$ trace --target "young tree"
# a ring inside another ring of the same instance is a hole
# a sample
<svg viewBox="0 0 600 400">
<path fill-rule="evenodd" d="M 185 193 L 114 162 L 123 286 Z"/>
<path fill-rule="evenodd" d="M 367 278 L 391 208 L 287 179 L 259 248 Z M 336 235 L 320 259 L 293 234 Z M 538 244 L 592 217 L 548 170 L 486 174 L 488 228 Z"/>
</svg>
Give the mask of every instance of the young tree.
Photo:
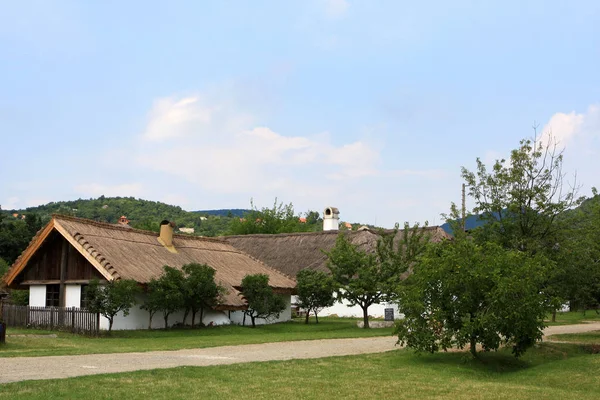
<svg viewBox="0 0 600 400">
<path fill-rule="evenodd" d="M 251 317 L 252 326 L 254 329 L 256 318 L 270 319 L 271 318 L 278 318 L 281 312 L 285 310 L 285 303 L 282 297 L 274 293 L 272 288 L 268 285 L 269 277 L 265 274 L 245 275 L 242 281 L 242 289 L 243 295 L 247 302 L 248 308 L 244 311 L 244 315 Z"/>
<path fill-rule="evenodd" d="M 221 297 L 226 292 L 225 288 L 215 282 L 215 270 L 209 266 L 195 263 L 183 265 L 182 270 L 186 274 L 184 282 L 184 306 L 190 310 L 192 314 L 192 328 L 195 324 L 195 317 L 198 311 L 200 311 L 200 323 L 202 323 L 203 316 L 205 308 L 212 308 L 219 304 Z"/>
<path fill-rule="evenodd" d="M 381 237 L 378 241 L 375 253 L 368 253 L 360 249 L 349 241 L 343 233 L 339 233 L 335 246 L 330 252 L 326 252 L 328 259 L 328 267 L 335 282 L 338 302 L 344 299 L 348 300 L 350 306 L 359 305 L 363 311 L 364 328 L 369 328 L 368 307 L 381 302 L 394 299 L 399 284 L 408 271 L 415 259 L 424 249 L 425 243 L 430 239 L 416 223 L 412 228 L 406 223 L 399 240 L 397 227 L 392 233 L 381 232 Z"/>
<path fill-rule="evenodd" d="M 185 307 L 185 279 L 182 271 L 166 265 L 163 268 L 163 274 L 157 279 L 152 279 L 148 285 L 148 292 L 145 307 L 148 311 L 162 311 L 164 321 L 166 330 L 168 327 L 168 318 L 172 313 Z"/>
<path fill-rule="evenodd" d="M 146 288 L 146 295 L 144 301 L 140 308 L 147 311 L 149 315 L 149 319 L 148 330 L 152 329 L 152 324 L 153 318 L 156 313 L 162 309 L 162 296 L 158 294 L 157 287 L 157 280 L 153 278 L 148 284 Z"/>
<path fill-rule="evenodd" d="M 316 323 L 318 323 L 318 313 L 322 308 L 332 306 L 335 301 L 334 295 L 335 287 L 333 279 L 327 274 L 321 271 L 307 269 L 303 269 L 297 275 L 297 286 L 299 307 L 307 311 L 305 322 L 307 325 L 309 321 L 310 311 L 314 312 Z"/>
<path fill-rule="evenodd" d="M 305 223 L 300 223 L 299 218 L 295 213 L 292 203 L 286 204 L 278 203 L 276 198 L 272 208 L 267 208 L 257 209 L 251 200 L 251 210 L 244 214 L 244 218 L 234 218 L 231 223 L 229 232 L 233 235 L 258 234 L 271 234 L 293 232 L 301 232 L 309 230 L 309 225 Z"/>
<path fill-rule="evenodd" d="M 549 309 L 545 294 L 539 290 L 551 267 L 551 262 L 540 254 L 532 257 L 523 252 L 503 248 L 495 243 L 478 244 L 468 238 L 463 238 L 431 245 L 414 268 L 414 272 L 402 286 L 399 298 L 399 311 L 406 316 L 397 326 L 398 342 L 420 351 L 434 352 L 454 347 L 469 347 L 471 353 L 476 356 L 476 346 L 479 342 L 485 351 L 498 349 L 502 344 L 511 345 L 513 353 L 517 357 L 542 337 L 543 320 Z"/>
<path fill-rule="evenodd" d="M 101 284 L 99 280 L 93 279 L 86 290 L 87 308 L 90 312 L 99 313 L 109 320 L 109 334 L 112 330 L 114 319 L 117 313 L 123 312 L 124 317 L 128 315 L 131 308 L 136 302 L 136 297 L 141 291 L 136 281 L 122 279 L 110 281 L 105 284 Z"/>
</svg>

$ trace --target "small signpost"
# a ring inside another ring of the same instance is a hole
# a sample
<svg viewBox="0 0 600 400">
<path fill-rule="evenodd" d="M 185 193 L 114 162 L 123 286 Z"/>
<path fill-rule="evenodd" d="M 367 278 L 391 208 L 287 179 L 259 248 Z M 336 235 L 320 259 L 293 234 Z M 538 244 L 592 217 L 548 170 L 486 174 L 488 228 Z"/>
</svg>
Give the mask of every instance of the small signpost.
<svg viewBox="0 0 600 400">
<path fill-rule="evenodd" d="M 385 321 L 394 321 L 394 309 L 392 308 L 385 308 L 384 311 L 384 317 Z"/>
</svg>

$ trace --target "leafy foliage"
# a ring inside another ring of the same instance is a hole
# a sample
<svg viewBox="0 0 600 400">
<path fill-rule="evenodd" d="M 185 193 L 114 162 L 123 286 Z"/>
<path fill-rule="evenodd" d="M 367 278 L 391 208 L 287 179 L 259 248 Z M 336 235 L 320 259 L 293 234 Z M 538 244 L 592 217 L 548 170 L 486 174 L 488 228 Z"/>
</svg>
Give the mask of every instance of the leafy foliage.
<svg viewBox="0 0 600 400">
<path fill-rule="evenodd" d="M 273 207 L 257 209 L 251 200 L 251 210 L 244 214 L 244 218 L 234 218 L 231 222 L 229 233 L 233 235 L 258 234 L 269 234 L 299 232 L 316 231 L 322 229 L 322 221 L 319 217 L 318 212 L 310 211 L 307 215 L 305 222 L 301 222 L 300 216 L 295 214 L 292 203 L 286 204 L 278 203 L 276 198 Z"/>
<path fill-rule="evenodd" d="M 507 250 L 494 243 L 480 245 L 469 239 L 465 238 L 431 245 L 414 268 L 414 272 L 401 288 L 399 299 L 399 310 L 406 317 L 398 323 L 397 333 L 400 343 L 421 351 L 435 352 L 453 347 L 463 348 L 468 345 L 472 354 L 476 356 L 476 344 L 480 343 L 485 351 L 496 350 L 503 344 L 511 345 L 514 356 L 519 356 L 542 337 L 543 319 L 548 311 L 546 296 L 539 290 L 551 267 L 551 263 L 542 256 L 529 257 L 526 253 L 515 250 Z"/>
<path fill-rule="evenodd" d="M 213 308 L 219 304 L 222 296 L 226 293 L 226 289 L 215 282 L 215 270 L 209 266 L 204 264 L 191 263 L 183 266 L 182 269 L 185 274 L 183 286 L 184 288 L 184 306 L 192 312 L 192 320 L 191 324 L 193 328 L 195 324 L 195 317 L 198 311 L 200 311 L 200 322 L 202 322 L 203 316 L 203 312 L 205 308 Z"/>
<path fill-rule="evenodd" d="M 335 285 L 333 279 L 327 274 L 321 271 L 307 269 L 303 269 L 297 275 L 297 280 L 298 302 L 299 307 L 307 311 L 305 323 L 308 323 L 311 310 L 314 313 L 317 324 L 318 322 L 318 313 L 322 308 L 332 306 L 335 301 L 334 293 L 335 289 Z"/>
<path fill-rule="evenodd" d="M 166 330 L 168 327 L 168 319 L 170 314 L 185 307 L 185 277 L 181 270 L 165 265 L 163 268 L 163 274 L 157 279 L 153 278 L 148 284 L 147 296 L 143 308 L 149 311 L 150 317 L 149 324 L 151 328 L 153 314 L 158 311 L 162 312 Z"/>
<path fill-rule="evenodd" d="M 489 240 L 500 244 L 504 247 L 534 253 L 539 251 L 546 252 L 555 246 L 560 229 L 556 218 L 583 200 L 575 198 L 576 189 L 565 190 L 562 169 L 563 156 L 551 139 L 544 144 L 535 138 L 531 140 L 522 140 L 519 147 L 511 152 L 510 160 L 497 160 L 489 173 L 481 160 L 477 158 L 477 172 L 471 172 L 462 167 L 462 176 L 469 187 L 469 194 L 475 201 L 474 213 L 481 214 L 480 218 L 487 223 L 478 230 L 478 234 L 484 241 Z"/>
<path fill-rule="evenodd" d="M 116 313 L 123 312 L 124 317 L 128 315 L 130 310 L 136 303 L 136 296 L 142 291 L 134 280 L 113 280 L 102 285 L 98 279 L 93 279 L 90 283 L 85 292 L 87 303 L 87 309 L 92 312 L 101 314 L 109 320 L 109 332 L 111 332 Z"/>
<path fill-rule="evenodd" d="M 360 249 L 346 238 L 344 234 L 340 233 L 337 238 L 335 247 L 328 253 L 328 266 L 336 286 L 338 300 L 347 299 L 350 306 L 359 305 L 363 311 L 364 328 L 369 328 L 368 313 L 368 307 L 374 304 L 393 299 L 402 278 L 402 274 L 407 273 L 418 255 L 424 250 L 425 244 L 429 239 L 416 223 L 412 228 L 405 224 L 400 240 L 396 239 L 398 232 L 398 226 L 393 232 L 388 234 L 381 232 L 381 237 L 378 241 L 375 253 L 368 253 Z"/>
<path fill-rule="evenodd" d="M 37 214 L 33 213 L 22 214 L 18 213 L 16 219 L 13 215 L 0 211 L 0 258 L 4 259 L 8 264 L 12 264 L 20 254 L 27 246 L 33 237 L 42 226 L 42 220 Z"/>
<path fill-rule="evenodd" d="M 242 281 L 242 292 L 248 304 L 248 308 L 243 313 L 251 318 L 252 327 L 256 326 L 255 322 L 257 318 L 269 319 L 274 318 L 278 318 L 281 312 L 285 310 L 285 303 L 282 297 L 275 294 L 269 284 L 269 277 L 265 274 L 245 275 Z"/>
</svg>

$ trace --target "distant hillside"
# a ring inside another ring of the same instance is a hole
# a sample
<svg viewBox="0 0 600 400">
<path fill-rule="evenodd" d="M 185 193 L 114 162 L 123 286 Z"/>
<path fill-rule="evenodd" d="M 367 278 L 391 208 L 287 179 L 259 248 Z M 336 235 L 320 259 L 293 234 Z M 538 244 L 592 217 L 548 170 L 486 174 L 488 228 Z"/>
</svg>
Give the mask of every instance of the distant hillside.
<svg viewBox="0 0 600 400">
<path fill-rule="evenodd" d="M 178 227 L 194 228 L 196 234 L 207 236 L 213 236 L 222 235 L 228 230 L 232 217 L 207 214 L 208 218 L 201 214 L 184 210 L 180 207 L 154 201 L 150 201 L 131 197 L 106 197 L 102 196 L 96 199 L 81 199 L 70 201 L 53 202 L 43 205 L 22 210 L 10 210 L 11 213 L 15 212 L 21 214 L 36 213 L 45 221 L 50 219 L 51 214 L 56 213 L 69 215 L 103 222 L 116 223 L 123 214 L 130 220 L 130 225 L 137 228 L 151 230 L 158 230 L 160 221 L 165 220 L 174 221 Z"/>
<path fill-rule="evenodd" d="M 245 213 L 252 211 L 248 209 L 217 209 L 215 210 L 204 210 L 194 211 L 192 212 L 197 213 L 203 215 L 210 215 L 226 217 L 229 216 L 239 217 L 243 217 Z"/>
</svg>

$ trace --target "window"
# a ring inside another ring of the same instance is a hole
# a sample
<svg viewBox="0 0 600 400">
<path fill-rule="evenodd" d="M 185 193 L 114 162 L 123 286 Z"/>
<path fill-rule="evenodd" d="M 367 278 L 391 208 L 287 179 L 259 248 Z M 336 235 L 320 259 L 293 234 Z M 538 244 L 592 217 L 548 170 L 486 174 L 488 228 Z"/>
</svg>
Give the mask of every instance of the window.
<svg viewBox="0 0 600 400">
<path fill-rule="evenodd" d="M 60 285 L 56 284 L 52 285 L 47 285 L 46 288 L 46 307 L 58 307 L 59 305 L 59 301 Z"/>
<path fill-rule="evenodd" d="M 87 285 L 81 285 L 80 300 L 80 308 L 84 309 L 87 308 L 88 304 L 87 299 L 87 289 L 89 285 L 85 284 Z"/>
</svg>

